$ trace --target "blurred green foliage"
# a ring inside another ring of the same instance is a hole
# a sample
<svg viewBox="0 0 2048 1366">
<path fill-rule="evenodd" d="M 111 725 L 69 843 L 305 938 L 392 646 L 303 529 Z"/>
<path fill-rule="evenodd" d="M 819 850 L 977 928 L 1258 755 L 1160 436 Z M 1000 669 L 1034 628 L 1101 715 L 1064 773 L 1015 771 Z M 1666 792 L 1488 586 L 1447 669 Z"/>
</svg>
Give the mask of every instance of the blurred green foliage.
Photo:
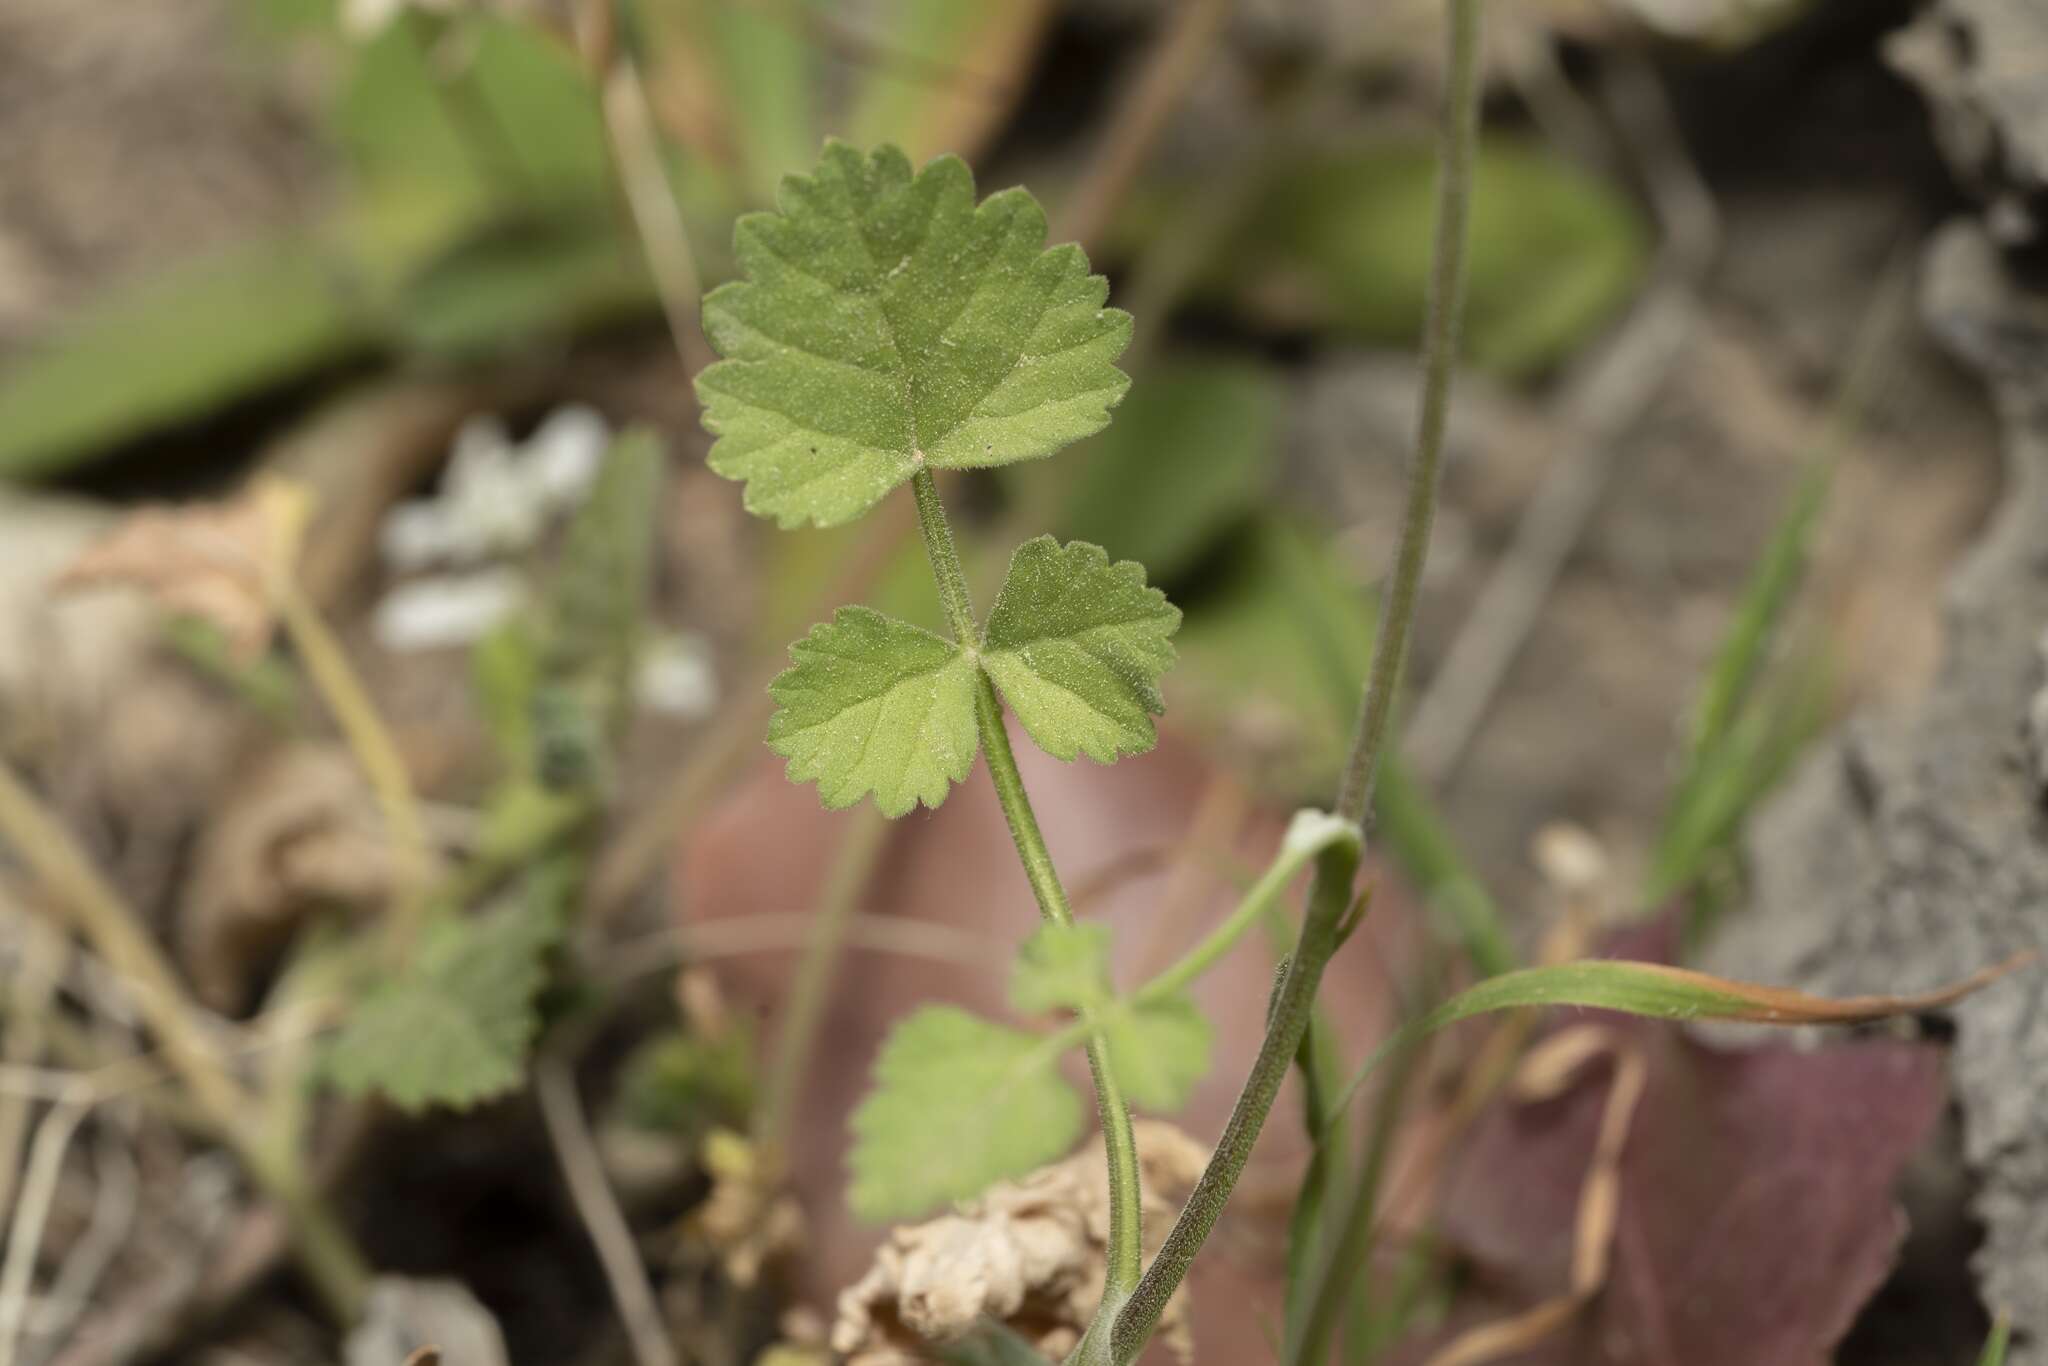
<svg viewBox="0 0 2048 1366">
<path fill-rule="evenodd" d="M 1434 152 L 1427 142 L 1380 141 L 1304 151 L 1275 160 L 1245 221 L 1219 244 L 1199 278 L 1198 295 L 1264 325 L 1327 331 L 1363 343 L 1408 345 L 1419 331 L 1424 312 L 1433 223 Z M 1648 233 L 1634 205 L 1614 188 L 1539 147 L 1497 138 L 1483 146 L 1475 170 L 1465 348 L 1474 363 L 1506 376 L 1526 376 L 1555 364 L 1586 339 L 1632 295 L 1646 262 Z M 1214 191 L 1208 185 L 1157 182 L 1135 194 L 1116 231 L 1122 252 L 1135 253 L 1185 219 L 1195 198 Z"/>
</svg>

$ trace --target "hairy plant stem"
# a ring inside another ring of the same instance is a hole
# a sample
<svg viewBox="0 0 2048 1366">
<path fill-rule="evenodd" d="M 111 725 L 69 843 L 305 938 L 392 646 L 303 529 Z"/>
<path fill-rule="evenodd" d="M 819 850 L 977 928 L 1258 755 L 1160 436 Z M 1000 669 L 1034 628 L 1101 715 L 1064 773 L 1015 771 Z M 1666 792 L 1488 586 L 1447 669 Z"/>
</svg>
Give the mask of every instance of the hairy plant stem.
<svg viewBox="0 0 2048 1366">
<path fill-rule="evenodd" d="M 1452 0 L 1448 7 L 1448 74 L 1438 180 L 1436 232 L 1423 344 L 1423 372 L 1415 456 L 1409 475 L 1403 526 L 1391 579 L 1384 597 L 1372 668 L 1337 801 L 1338 816 L 1361 821 L 1369 808 L 1404 669 L 1418 591 L 1437 503 L 1451 387 L 1463 307 L 1473 159 L 1477 140 L 1481 26 L 1484 0 Z"/>
<path fill-rule="evenodd" d="M 1137 1151 L 1130 1119 L 1098 1022 L 1083 1015 L 1088 1032 L 1087 1051 L 1108 1158 L 1111 1219 L 1105 1303 L 1120 1302 L 1138 1283 L 1142 1264 Z M 993 784 L 1028 881 L 1044 919 L 1059 926 L 1074 923 L 1069 899 L 1059 879 L 1018 770 L 998 698 L 986 672 L 976 668 L 976 713 L 980 738 Z M 949 624 L 961 646 L 972 653 L 979 641 L 964 571 L 933 475 L 921 466 L 912 481 L 923 539 Z"/>
<path fill-rule="evenodd" d="M 1360 823 L 1368 809 L 1389 733 L 1438 496 L 1448 404 L 1463 295 L 1472 167 L 1477 135 L 1482 0 L 1450 0 L 1448 11 L 1449 82 L 1444 111 L 1433 266 L 1423 344 L 1423 381 L 1416 450 L 1392 581 L 1384 601 L 1367 689 L 1336 805 L 1338 817 Z M 1340 842 L 1319 854 L 1299 939 L 1277 991 L 1260 1051 L 1214 1153 L 1160 1251 L 1117 1316 L 1111 1337 L 1112 1357 L 1119 1365 L 1136 1360 L 1227 1202 L 1302 1041 L 1323 971 L 1340 942 L 1362 853 L 1358 847 Z"/>
</svg>

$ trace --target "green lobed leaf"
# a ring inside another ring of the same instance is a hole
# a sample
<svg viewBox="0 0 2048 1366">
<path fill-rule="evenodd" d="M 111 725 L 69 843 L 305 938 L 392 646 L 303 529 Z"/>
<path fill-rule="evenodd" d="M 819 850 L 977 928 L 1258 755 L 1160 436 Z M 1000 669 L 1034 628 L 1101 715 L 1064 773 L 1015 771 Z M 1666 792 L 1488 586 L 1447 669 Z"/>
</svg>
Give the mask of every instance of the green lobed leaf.
<svg viewBox="0 0 2048 1366">
<path fill-rule="evenodd" d="M 546 955 L 560 940 L 564 929 L 556 893 L 536 888 L 498 908 L 473 917 L 448 917 L 428 925 L 412 962 L 397 976 L 376 985 L 351 1014 L 332 1043 L 325 1062 L 325 1074 L 340 1091 L 354 1096 L 377 1091 L 403 1110 L 416 1111 L 438 1104 L 462 1108 L 516 1089 L 523 1081 L 527 1051 L 539 1025 L 534 1001 L 546 978 Z"/>
<path fill-rule="evenodd" d="M 1112 1062 L 1127 1100 L 1136 1108 L 1160 1112 L 1176 1112 L 1186 1105 L 1194 1088 L 1210 1070 L 1212 1028 L 1188 994 L 1182 991 L 1143 1004 L 1121 999 L 1102 1013 L 1102 1026 Z"/>
<path fill-rule="evenodd" d="M 1019 546 L 983 632 L 981 662 L 1037 745 L 1064 761 L 1082 752 L 1100 763 L 1150 750 L 1156 738 L 1151 718 L 1164 709 L 1157 682 L 1176 657 L 1170 640 L 1182 617 L 1159 590 L 1146 585 L 1143 567 L 1132 560 L 1112 563 L 1102 548 L 1079 541 L 1063 547 L 1048 535 Z"/>
<path fill-rule="evenodd" d="M 884 815 L 902 815 L 918 803 L 938 806 L 953 783 L 965 779 L 977 750 L 974 665 L 958 645 L 923 629 L 858 606 L 842 608 L 790 648 L 794 666 L 777 677 L 769 688 L 779 707 L 769 723 L 768 744 L 787 759 L 791 780 L 817 783 L 823 804 L 832 808 L 850 806 L 871 791 Z"/>
<path fill-rule="evenodd" d="M 1184 990 L 1143 999 L 1115 998 L 1109 980 L 1110 931 L 1106 925 L 1084 924 L 1042 926 L 1021 948 L 1010 982 L 1010 1001 L 1019 1011 L 1038 1012 L 1061 1009 L 1090 1013 L 1101 1032 L 1128 1102 L 1142 1109 L 1169 1112 L 1180 1109 L 1210 1066 L 1211 1027 Z"/>
<path fill-rule="evenodd" d="M 1103 306 L 1108 287 L 1075 245 L 1045 249 L 1045 215 L 1021 188 L 996 193 L 976 207 L 971 172 L 957 157 L 940 157 L 915 174 L 901 151 L 885 146 L 868 158 L 832 140 L 812 176 L 784 179 L 777 212 L 746 215 L 735 228 L 735 249 L 746 278 L 720 287 L 704 300 L 705 331 L 723 359 L 696 380 L 717 473 L 746 483 L 746 507 L 785 526 L 838 524 L 858 516 L 923 466 L 970 469 L 1044 456 L 1101 429 L 1129 381 L 1112 363 L 1130 338 L 1129 315 Z"/>
<path fill-rule="evenodd" d="M 1074 1143 L 1084 1123 L 1081 1100 L 1055 1069 L 1058 1053 L 1037 1036 L 1007 1029 L 954 1007 L 924 1007 L 900 1023 L 886 1040 L 875 1067 L 875 1086 L 853 1116 L 851 1206 L 859 1217 L 875 1221 L 913 1217 L 1056 1159 Z"/>
<path fill-rule="evenodd" d="M 1110 994 L 1108 975 L 1110 932 L 1105 924 L 1043 924 L 1020 949 L 1008 987 L 1012 1005 L 1021 1012 L 1036 1013 L 1059 1009 L 1083 1010 L 1104 1005 Z"/>
</svg>

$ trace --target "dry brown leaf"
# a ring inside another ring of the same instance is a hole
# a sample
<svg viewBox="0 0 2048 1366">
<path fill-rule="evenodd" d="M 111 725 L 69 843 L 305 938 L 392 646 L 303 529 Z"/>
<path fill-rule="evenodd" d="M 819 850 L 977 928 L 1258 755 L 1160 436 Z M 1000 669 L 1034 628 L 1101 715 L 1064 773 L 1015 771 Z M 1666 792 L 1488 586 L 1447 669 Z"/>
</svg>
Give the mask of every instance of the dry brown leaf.
<svg viewBox="0 0 2048 1366">
<path fill-rule="evenodd" d="M 396 869 L 372 799 L 354 761 L 338 746 L 300 743 L 268 749 L 237 777 L 200 836 L 178 923 L 180 957 L 201 998 L 215 1009 L 232 1012 L 245 1005 L 253 979 L 306 912 L 324 906 L 366 906 L 380 903 L 394 889 Z"/>
<path fill-rule="evenodd" d="M 1606 1056 L 1614 1058 L 1614 1076 L 1600 1120 L 1591 1162 L 1579 1194 L 1568 1291 L 1511 1317 L 1468 1330 L 1432 1356 L 1425 1366 L 1482 1366 L 1535 1347 L 1563 1329 L 1605 1285 L 1609 1271 L 1621 1200 L 1620 1161 L 1633 1118 L 1648 1083 L 1647 1063 L 1641 1051 L 1600 1025 L 1582 1025 L 1562 1030 L 1539 1044 L 1524 1060 L 1510 1084 L 1515 1099 L 1535 1104 L 1562 1096 L 1587 1066 Z"/>
<path fill-rule="evenodd" d="M 926 1345 L 958 1340 L 987 1318 L 1004 1323 L 1056 1360 L 1075 1346 L 1102 1294 L 1110 1217 L 1103 1143 L 1099 1138 L 1078 1153 L 1015 1181 L 1000 1183 L 950 1216 L 893 1230 L 867 1274 L 841 1295 L 831 1344 L 851 1366 L 910 1366 L 928 1359 Z M 1169 1123 L 1142 1119 L 1135 1123 L 1149 1252 L 1156 1250 L 1181 1200 L 1191 1190 L 1209 1156 L 1206 1148 Z M 1162 1337 L 1184 1359 L 1191 1355 L 1182 1294 L 1168 1304 Z"/>
<path fill-rule="evenodd" d="M 145 590 L 167 611 L 197 617 L 216 626 L 242 660 L 254 659 L 269 645 L 275 626 L 275 586 L 292 572 L 310 512 L 310 497 L 300 485 L 273 477 L 262 477 L 236 498 L 222 502 L 143 508 L 118 523 L 106 537 L 87 549 L 57 582 L 60 590 L 118 584 Z"/>
</svg>

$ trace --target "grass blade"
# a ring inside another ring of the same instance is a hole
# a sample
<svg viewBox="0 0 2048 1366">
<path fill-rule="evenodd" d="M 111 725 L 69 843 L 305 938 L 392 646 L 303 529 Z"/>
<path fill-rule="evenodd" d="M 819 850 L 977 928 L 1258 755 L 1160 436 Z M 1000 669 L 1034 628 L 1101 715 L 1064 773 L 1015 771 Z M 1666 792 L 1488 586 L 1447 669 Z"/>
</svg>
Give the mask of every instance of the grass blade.
<svg viewBox="0 0 2048 1366">
<path fill-rule="evenodd" d="M 1585 961 L 1519 970 L 1480 982 L 1390 1036 L 1363 1064 L 1336 1100 L 1338 1110 L 1346 1108 L 1360 1086 L 1385 1059 L 1453 1023 L 1487 1013 L 1524 1007 L 1562 1005 L 1606 1009 L 1641 1017 L 1683 1021 L 1711 1019 L 1781 1025 L 1858 1023 L 1935 1009 L 1957 1001 L 2037 957 L 2026 950 L 1948 987 L 1917 995 L 1820 998 L 1789 989 L 1755 985 L 1661 964 L 1607 960 Z"/>
</svg>

